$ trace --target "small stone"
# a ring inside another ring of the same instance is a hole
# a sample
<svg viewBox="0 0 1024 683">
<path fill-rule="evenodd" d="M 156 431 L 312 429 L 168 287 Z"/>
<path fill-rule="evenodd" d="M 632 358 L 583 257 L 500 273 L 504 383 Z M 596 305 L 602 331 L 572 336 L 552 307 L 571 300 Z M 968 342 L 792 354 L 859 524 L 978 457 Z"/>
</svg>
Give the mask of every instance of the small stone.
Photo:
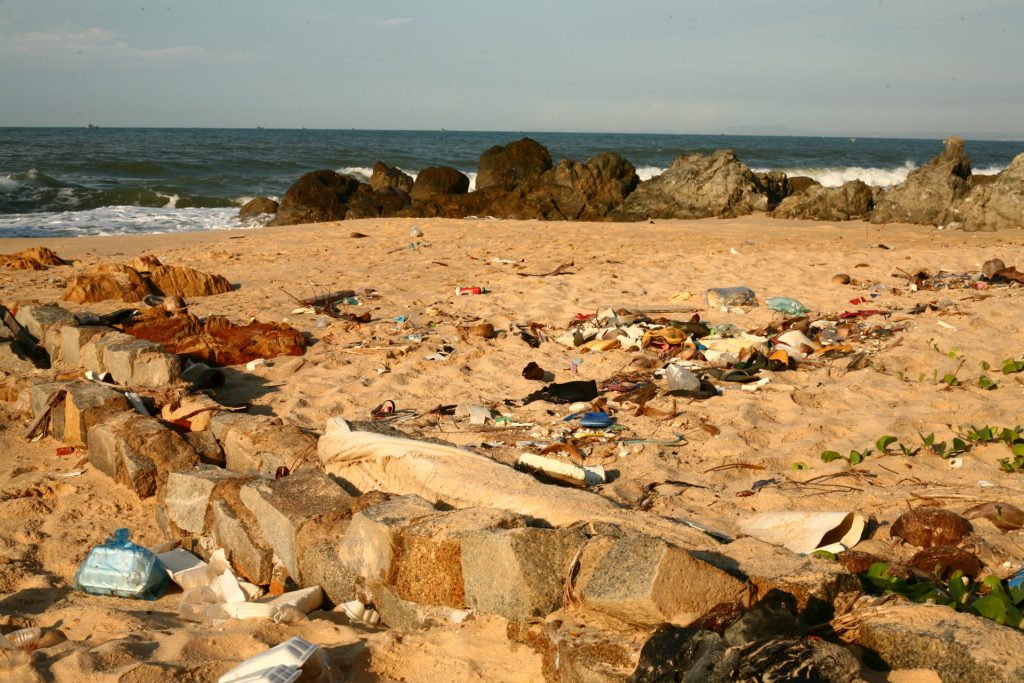
<svg viewBox="0 0 1024 683">
<path fill-rule="evenodd" d="M 851 277 L 847 274 L 842 273 L 834 275 L 832 279 L 833 283 L 841 285 L 847 285 L 851 283 Z"/>
<path fill-rule="evenodd" d="M 982 267 L 982 274 L 985 279 L 989 280 L 993 278 L 996 273 L 1005 269 L 1006 267 L 1004 263 L 1001 259 L 995 258 L 996 259 L 991 259 L 985 262 Z"/>
</svg>

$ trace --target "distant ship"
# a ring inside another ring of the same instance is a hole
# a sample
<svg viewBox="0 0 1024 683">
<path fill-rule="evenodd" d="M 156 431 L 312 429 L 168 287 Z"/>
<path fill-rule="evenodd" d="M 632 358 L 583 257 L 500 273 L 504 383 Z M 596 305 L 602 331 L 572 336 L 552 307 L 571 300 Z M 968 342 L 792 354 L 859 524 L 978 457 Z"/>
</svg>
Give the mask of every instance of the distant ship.
<svg viewBox="0 0 1024 683">
<path fill-rule="evenodd" d="M 100 127 L 94 124 L 90 123 L 89 123 L 87 126 L 88 129 L 97 129 Z"/>
</svg>

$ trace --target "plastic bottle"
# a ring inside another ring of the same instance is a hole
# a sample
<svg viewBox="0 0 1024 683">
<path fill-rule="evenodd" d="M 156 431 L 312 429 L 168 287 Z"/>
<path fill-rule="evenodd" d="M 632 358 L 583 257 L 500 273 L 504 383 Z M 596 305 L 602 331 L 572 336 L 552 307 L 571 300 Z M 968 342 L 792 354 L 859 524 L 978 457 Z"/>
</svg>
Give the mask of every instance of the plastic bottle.
<svg viewBox="0 0 1024 683">
<path fill-rule="evenodd" d="M 756 307 L 758 304 L 754 291 L 746 287 L 709 288 L 706 293 L 706 301 L 709 307 L 727 310 L 731 308 L 744 307 Z"/>
<path fill-rule="evenodd" d="M 811 311 L 800 302 L 790 297 L 773 297 L 766 300 L 765 304 L 767 308 L 790 315 L 804 315 Z"/>
<path fill-rule="evenodd" d="M 473 286 L 468 286 L 464 287 L 455 287 L 455 296 L 468 295 L 478 295 L 487 293 L 488 291 L 485 287 Z"/>
<path fill-rule="evenodd" d="M 419 226 L 411 226 L 409 233 L 410 237 L 414 238 L 418 238 L 423 236 L 423 232 Z"/>
<path fill-rule="evenodd" d="M 75 576 L 74 588 L 96 595 L 115 595 L 119 597 L 152 600 L 158 599 L 163 593 L 170 578 L 154 553 L 131 542 L 129 528 L 119 528 L 110 540 L 91 549 Z"/>
</svg>

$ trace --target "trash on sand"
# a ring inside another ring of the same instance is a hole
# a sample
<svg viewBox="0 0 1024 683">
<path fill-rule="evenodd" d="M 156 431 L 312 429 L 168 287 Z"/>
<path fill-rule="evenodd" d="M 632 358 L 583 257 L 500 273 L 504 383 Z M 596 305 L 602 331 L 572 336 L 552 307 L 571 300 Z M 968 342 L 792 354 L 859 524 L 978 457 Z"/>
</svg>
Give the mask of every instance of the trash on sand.
<svg viewBox="0 0 1024 683">
<path fill-rule="evenodd" d="M 1004 532 L 1018 530 L 1024 526 L 1024 510 L 1012 504 L 1001 502 L 987 502 L 970 507 L 961 514 L 966 520 L 981 517 L 986 519 Z"/>
<path fill-rule="evenodd" d="M 469 417 L 470 424 L 477 425 L 484 425 L 488 419 L 492 417 L 490 409 L 482 405 L 474 404 L 468 404 L 464 403 L 456 406 L 455 411 L 455 417 Z"/>
<path fill-rule="evenodd" d="M 32 651 L 53 646 L 67 640 L 66 636 L 59 630 L 54 628 L 30 627 L 20 629 L 7 634 L 6 637 L 8 641 L 22 651 Z"/>
<path fill-rule="evenodd" d="M 818 549 L 834 553 L 842 552 L 860 541 L 865 527 L 865 520 L 860 514 L 847 512 L 821 512 L 784 511 L 755 514 L 739 525 L 741 532 L 762 540 L 781 545 L 796 553 L 808 554 Z"/>
<path fill-rule="evenodd" d="M 377 610 L 367 607 L 359 600 L 354 600 L 340 604 L 341 608 L 352 622 L 357 622 L 369 625 L 377 625 L 380 621 L 380 616 Z"/>
<path fill-rule="evenodd" d="M 731 309 L 747 307 L 757 307 L 758 303 L 754 291 L 746 287 L 709 288 L 706 293 L 706 304 L 711 308 L 727 312 Z"/>
<path fill-rule="evenodd" d="M 130 541 L 130 531 L 125 527 L 116 530 L 112 538 L 90 550 L 75 576 L 74 583 L 75 588 L 96 595 L 114 595 L 119 597 L 155 600 L 162 596 L 168 582 L 168 577 L 156 555 L 150 551 Z"/>
<path fill-rule="evenodd" d="M 289 683 L 299 677 L 303 665 L 320 647 L 296 636 L 268 650 L 245 660 L 218 678 L 218 683 L 232 683 L 246 681 L 285 681 Z M 291 677 L 281 678 L 283 674 Z"/>
<path fill-rule="evenodd" d="M 789 297 L 771 297 L 765 301 L 766 307 L 774 311 L 796 316 L 803 316 L 811 311 L 799 301 Z"/>
<path fill-rule="evenodd" d="M 671 364 L 666 367 L 664 372 L 667 382 L 669 391 L 677 391 L 681 390 L 696 391 L 700 389 L 700 378 L 693 372 L 677 364 Z"/>
<path fill-rule="evenodd" d="M 606 477 L 603 466 L 580 466 L 557 459 L 540 455 L 525 453 L 517 460 L 517 467 L 523 470 L 578 487 L 584 487 L 593 486 L 605 483 Z"/>
<path fill-rule="evenodd" d="M 615 420 L 605 412 L 597 411 L 595 412 L 588 412 L 582 415 L 579 423 L 581 427 L 597 429 L 604 429 L 609 427 L 613 424 Z"/>
<path fill-rule="evenodd" d="M 532 393 L 523 400 L 524 405 L 539 400 L 561 404 L 579 401 L 591 401 L 598 396 L 597 384 L 595 380 L 580 380 L 561 383 L 552 383 L 542 389 Z"/>
</svg>

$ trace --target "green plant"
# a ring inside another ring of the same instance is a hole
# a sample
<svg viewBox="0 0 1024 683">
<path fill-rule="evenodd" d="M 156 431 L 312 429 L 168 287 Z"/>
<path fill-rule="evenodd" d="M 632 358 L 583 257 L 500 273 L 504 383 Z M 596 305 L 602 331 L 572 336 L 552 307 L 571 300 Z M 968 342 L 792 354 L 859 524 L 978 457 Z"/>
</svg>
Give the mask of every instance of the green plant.
<svg viewBox="0 0 1024 683">
<path fill-rule="evenodd" d="M 985 374 L 979 375 L 978 384 L 979 388 L 986 390 L 993 390 L 998 388 L 998 383 L 993 380 Z"/>
<path fill-rule="evenodd" d="M 849 456 L 842 456 L 838 451 L 826 451 L 822 452 L 821 457 L 822 461 L 827 463 L 839 459 L 844 459 L 848 461 L 850 465 L 856 465 L 862 462 L 872 451 L 870 448 L 862 451 L 850 450 Z"/>
<path fill-rule="evenodd" d="M 1002 374 L 1007 375 L 1017 373 L 1024 371 L 1024 360 L 1007 359 L 1003 361 L 1002 368 Z"/>
<path fill-rule="evenodd" d="M 950 458 L 954 456 L 968 451 L 972 447 L 970 443 L 959 437 L 953 438 L 951 443 L 948 447 L 946 441 L 938 442 L 935 441 L 935 434 L 932 433 L 927 436 L 919 433 L 923 445 L 937 455 L 943 458 Z"/>
<path fill-rule="evenodd" d="M 888 452 L 888 446 L 889 446 L 897 442 L 897 437 L 890 435 L 883 435 L 876 440 L 875 445 L 878 450 L 883 453 Z"/>
<path fill-rule="evenodd" d="M 862 583 L 867 591 L 879 594 L 898 594 L 913 602 L 945 605 L 959 611 L 970 613 L 1018 629 L 1022 627 L 1022 609 L 1024 605 L 1024 588 L 1014 588 L 995 576 L 987 576 L 979 582 L 966 578 L 961 571 L 954 571 L 946 582 L 937 574 L 925 580 L 916 578 L 904 579 L 890 575 L 888 563 L 874 563 L 866 573 L 860 575 Z"/>
</svg>

